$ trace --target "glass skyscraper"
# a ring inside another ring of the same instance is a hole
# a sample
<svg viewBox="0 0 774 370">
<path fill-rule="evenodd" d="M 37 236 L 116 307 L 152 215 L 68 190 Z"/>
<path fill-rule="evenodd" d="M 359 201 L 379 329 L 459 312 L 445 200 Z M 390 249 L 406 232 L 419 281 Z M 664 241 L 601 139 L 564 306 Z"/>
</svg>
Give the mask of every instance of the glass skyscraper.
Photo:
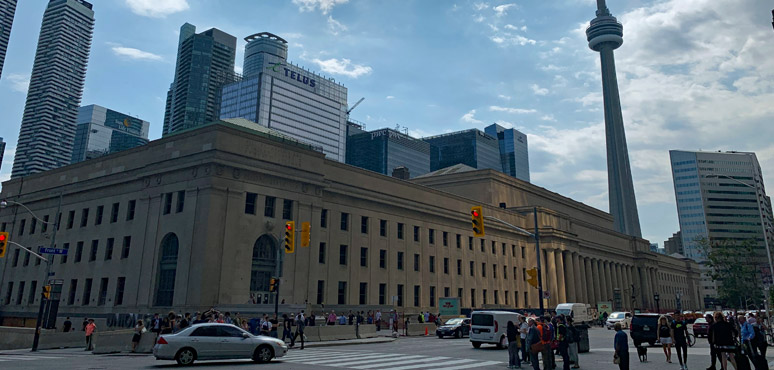
<svg viewBox="0 0 774 370">
<path fill-rule="evenodd" d="M 236 45 L 236 38 L 215 28 L 196 34 L 196 27 L 186 22 L 180 30 L 175 76 L 167 96 L 162 134 L 166 135 L 176 131 L 192 128 L 218 119 L 218 114 L 220 102 L 220 90 L 224 84 L 235 79 L 234 72 Z"/>
<path fill-rule="evenodd" d="M 71 163 L 75 163 L 147 144 L 148 140 L 149 122 L 112 110 L 96 105 L 82 106 L 78 113 L 76 133 Z"/>
<path fill-rule="evenodd" d="M 246 37 L 245 55 L 243 76 L 240 80 L 223 87 L 220 114 L 220 118 L 245 118 L 316 147 L 321 147 L 327 157 L 340 162 L 346 162 L 347 108 L 347 89 L 333 80 L 326 78 L 287 62 L 287 41 L 266 31 Z"/>
<path fill-rule="evenodd" d="M 11 177 L 19 177 L 63 166 L 71 163 L 73 142 L 75 134 L 75 124 L 82 95 L 94 24 L 94 12 L 90 3 L 82 0 L 50 0 L 44 13 L 23 116 Z"/>
<path fill-rule="evenodd" d="M 0 2 L 0 75 L 2 75 L 3 66 L 13 22 L 14 19 L 17 0 L 4 0 Z"/>
<path fill-rule="evenodd" d="M 502 172 L 502 166 L 500 156 L 500 147 L 498 139 L 487 134 L 477 129 L 467 130 L 423 138 L 422 140 L 429 143 L 431 147 L 430 161 L 431 167 L 431 172 L 458 164 L 464 164 L 473 168 L 480 169 L 490 168 Z"/>
<path fill-rule="evenodd" d="M 412 178 L 430 172 L 430 144 L 397 131 L 390 129 L 381 129 L 369 132 L 354 134 L 347 137 L 347 159 L 345 163 L 384 174 L 389 176 L 396 167 L 407 167 Z"/>
<path fill-rule="evenodd" d="M 500 157 L 503 172 L 518 179 L 529 182 L 530 178 L 529 166 L 528 145 L 527 136 L 519 131 L 514 129 L 507 129 L 497 124 L 493 124 L 485 128 L 486 134 L 497 138 L 499 143 Z"/>
</svg>

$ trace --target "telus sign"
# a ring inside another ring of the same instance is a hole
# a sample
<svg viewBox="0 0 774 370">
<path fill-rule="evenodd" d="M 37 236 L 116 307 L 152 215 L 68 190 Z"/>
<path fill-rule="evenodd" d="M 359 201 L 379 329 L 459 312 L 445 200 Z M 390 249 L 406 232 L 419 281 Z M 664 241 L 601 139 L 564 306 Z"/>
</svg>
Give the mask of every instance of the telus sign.
<svg viewBox="0 0 774 370">
<path fill-rule="evenodd" d="M 295 71 L 290 70 L 289 68 L 283 67 L 285 76 L 302 83 L 307 85 L 311 87 L 316 87 L 316 80 L 310 78 L 302 75 L 302 74 Z M 278 72 L 277 68 L 284 65 L 281 63 L 275 63 L 265 68 L 270 69 L 275 72 Z"/>
</svg>

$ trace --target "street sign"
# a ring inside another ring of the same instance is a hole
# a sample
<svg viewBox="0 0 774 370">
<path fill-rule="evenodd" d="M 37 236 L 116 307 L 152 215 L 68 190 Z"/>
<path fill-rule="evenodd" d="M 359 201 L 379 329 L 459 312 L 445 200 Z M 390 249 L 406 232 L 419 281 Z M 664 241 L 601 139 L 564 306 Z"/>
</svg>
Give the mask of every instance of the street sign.
<svg viewBox="0 0 774 370">
<path fill-rule="evenodd" d="M 441 316 L 456 316 L 460 315 L 460 298 L 439 298 L 439 312 Z"/>
<path fill-rule="evenodd" d="M 44 254 L 67 255 L 68 253 L 68 249 L 52 248 L 39 247 L 39 253 Z"/>
</svg>

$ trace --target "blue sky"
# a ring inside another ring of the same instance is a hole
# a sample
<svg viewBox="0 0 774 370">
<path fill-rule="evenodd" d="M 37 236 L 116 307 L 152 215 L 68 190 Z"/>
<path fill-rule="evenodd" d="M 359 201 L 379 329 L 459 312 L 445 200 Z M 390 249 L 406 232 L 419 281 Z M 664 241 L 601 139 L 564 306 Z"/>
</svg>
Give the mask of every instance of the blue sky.
<svg viewBox="0 0 774 370">
<path fill-rule="evenodd" d="M 238 38 L 237 70 L 241 70 L 245 36 L 266 30 L 289 40 L 289 60 L 342 82 L 348 87 L 350 104 L 365 96 L 351 117 L 366 123 L 368 129 L 402 126 L 418 137 L 475 127 L 482 128 L 494 122 L 519 129 L 529 136 L 532 183 L 607 211 L 608 207 L 603 120 L 598 55 L 587 48 L 583 31 L 597 8 L 594 0 L 444 1 L 292 0 L 117 0 L 94 2 L 96 22 L 82 105 L 98 104 L 151 121 L 151 140 L 160 137 L 166 92 L 173 76 L 178 30 L 185 21 L 196 25 L 198 33 L 214 26 Z M 679 228 L 668 158 L 669 149 L 756 151 L 767 179 L 774 171 L 774 35 L 771 25 L 771 3 L 763 0 L 607 0 L 610 9 L 624 25 L 624 45 L 616 51 L 617 68 L 637 198 L 644 237 L 660 244 Z M 0 86 L 0 134 L 8 144 L 0 173 L 0 181 L 9 178 L 45 1 L 19 1 Z"/>
</svg>

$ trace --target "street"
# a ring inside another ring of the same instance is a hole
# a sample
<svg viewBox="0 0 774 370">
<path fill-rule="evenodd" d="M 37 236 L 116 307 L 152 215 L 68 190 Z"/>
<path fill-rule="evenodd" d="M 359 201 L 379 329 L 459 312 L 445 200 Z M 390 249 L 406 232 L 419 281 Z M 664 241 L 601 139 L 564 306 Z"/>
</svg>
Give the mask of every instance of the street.
<svg viewBox="0 0 774 370">
<path fill-rule="evenodd" d="M 192 366 L 213 369 L 233 367 L 279 369 L 343 369 L 404 370 L 415 369 L 430 370 L 439 369 L 450 370 L 473 369 L 480 370 L 507 368 L 507 351 L 496 349 L 492 346 L 484 346 L 480 349 L 473 349 L 468 339 L 440 339 L 432 337 L 402 337 L 393 342 L 377 344 L 365 344 L 319 347 L 311 347 L 304 350 L 292 349 L 285 358 L 275 360 L 268 364 L 255 364 L 248 360 L 237 360 L 197 362 Z M 27 351 L 3 351 L 0 355 L 0 367 L 4 369 L 155 369 L 172 368 L 177 366 L 172 361 L 156 361 L 152 355 L 136 354 L 92 355 L 80 349 L 63 349 L 31 353 Z M 592 352 L 579 355 L 581 368 L 590 369 L 618 369 L 612 362 L 612 339 L 615 332 L 595 327 L 589 331 Z M 635 350 L 630 340 L 631 369 L 679 369 L 677 357 L 673 351 L 673 363 L 667 365 L 661 348 L 651 347 L 648 352 L 649 362 L 640 364 Z M 695 346 L 688 349 L 690 369 L 705 369 L 709 364 L 709 352 L 706 339 L 700 338 Z M 557 368 L 561 369 L 561 361 Z"/>
</svg>

